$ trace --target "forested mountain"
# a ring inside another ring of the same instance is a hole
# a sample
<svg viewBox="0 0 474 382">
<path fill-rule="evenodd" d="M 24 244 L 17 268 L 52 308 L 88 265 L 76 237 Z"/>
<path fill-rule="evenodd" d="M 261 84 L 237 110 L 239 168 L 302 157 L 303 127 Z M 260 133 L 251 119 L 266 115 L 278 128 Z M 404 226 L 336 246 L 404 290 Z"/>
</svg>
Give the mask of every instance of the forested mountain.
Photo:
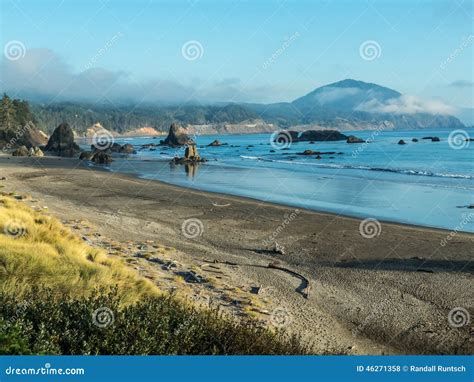
<svg viewBox="0 0 474 382">
<path fill-rule="evenodd" d="M 33 105 L 32 110 L 38 121 L 37 125 L 40 129 L 49 132 L 62 122 L 67 121 L 76 132 L 81 133 L 97 122 L 108 129 L 121 133 L 145 126 L 152 127 L 158 130 L 164 131 L 168 129 L 171 123 L 177 121 L 183 124 L 193 124 L 197 125 L 225 123 L 237 123 L 258 118 L 258 114 L 254 111 L 239 105 L 232 104 L 223 106 L 199 106 L 195 105 L 175 106 L 126 106 L 104 105 L 93 105 L 73 103 L 62 103 L 47 106 L 39 104 Z"/>
<path fill-rule="evenodd" d="M 456 118 L 446 113 L 446 110 L 440 108 L 439 112 L 422 100 L 415 97 L 405 96 L 394 90 L 379 85 L 350 79 L 320 87 L 290 103 L 281 103 L 268 105 L 252 104 L 248 106 L 267 122 L 275 123 L 282 127 L 287 127 L 295 125 L 312 125 L 343 130 L 357 130 L 372 129 L 383 124 L 386 128 L 397 129 L 416 129 L 449 127 L 456 128 L 463 127 L 462 123 Z"/>
<path fill-rule="evenodd" d="M 3 99 L 1 122 L 3 130 L 14 124 L 21 125 L 27 120 L 33 121 L 39 129 L 49 133 L 62 122 L 68 122 L 78 134 L 84 133 L 92 124 L 99 123 L 107 129 L 122 133 L 142 127 L 152 127 L 160 131 L 166 131 L 172 122 L 178 122 L 184 125 L 216 125 L 216 132 L 219 132 L 219 125 L 226 124 L 252 123 L 258 120 L 283 128 L 299 125 L 344 130 L 356 130 L 375 129 L 382 125 L 387 129 L 415 129 L 448 127 L 459 128 L 464 126 L 459 120 L 451 115 L 438 104 L 429 104 L 415 97 L 405 96 L 394 90 L 374 84 L 348 79 L 318 88 L 290 103 L 256 104 L 195 105 L 191 104 L 176 106 L 97 104 L 66 102 L 47 105 L 38 103 L 31 104 L 31 113 L 27 101 Z M 245 133 L 245 125 L 240 132 Z"/>
</svg>

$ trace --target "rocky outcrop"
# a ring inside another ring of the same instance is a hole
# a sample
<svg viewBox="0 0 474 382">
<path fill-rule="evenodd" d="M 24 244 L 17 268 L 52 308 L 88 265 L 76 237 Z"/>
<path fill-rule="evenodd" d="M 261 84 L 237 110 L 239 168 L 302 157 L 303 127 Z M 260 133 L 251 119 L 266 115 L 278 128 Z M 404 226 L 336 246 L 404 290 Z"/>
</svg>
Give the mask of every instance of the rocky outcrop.
<svg viewBox="0 0 474 382">
<path fill-rule="evenodd" d="M 98 151 L 94 153 L 91 159 L 91 161 L 97 164 L 110 164 L 113 160 L 111 155 L 103 151 Z"/>
<path fill-rule="evenodd" d="M 27 147 L 23 145 L 24 146 L 21 146 L 14 151 L 13 151 L 12 155 L 15 156 L 20 156 L 24 157 L 29 156 L 29 151 Z"/>
<path fill-rule="evenodd" d="M 418 142 L 418 139 L 417 138 L 413 138 L 412 141 L 412 142 L 416 142 L 414 143 Z"/>
<path fill-rule="evenodd" d="M 38 147 L 33 147 L 29 149 L 29 156 L 32 157 L 43 157 L 44 155 L 43 151 Z"/>
<path fill-rule="evenodd" d="M 33 126 L 29 127 L 31 128 L 26 129 L 25 133 L 23 137 L 23 141 L 27 147 L 34 147 L 43 146 L 47 144 L 48 140 L 48 136 L 44 133 Z"/>
<path fill-rule="evenodd" d="M 133 146 L 134 145 L 128 144 L 124 144 L 124 145 L 120 147 L 119 152 L 125 154 L 136 154 L 136 152 Z"/>
<path fill-rule="evenodd" d="M 208 145 L 208 146 L 212 146 L 210 147 L 217 146 L 221 146 L 222 144 L 219 140 L 215 140 Z"/>
<path fill-rule="evenodd" d="M 398 144 L 400 145 L 404 145 L 407 143 L 403 140 L 399 140 Z"/>
<path fill-rule="evenodd" d="M 140 146 L 139 150 L 143 150 L 147 149 L 151 151 L 156 151 L 156 147 L 160 146 L 159 145 L 154 143 L 147 143 L 149 144 L 144 144 Z"/>
<path fill-rule="evenodd" d="M 350 144 L 357 143 L 362 143 L 366 142 L 364 140 L 353 135 L 349 135 L 351 136 L 348 136 L 346 142 Z"/>
<path fill-rule="evenodd" d="M 123 147 L 119 144 L 115 142 L 110 146 L 110 151 L 113 152 L 119 153 L 122 148 Z"/>
<path fill-rule="evenodd" d="M 282 131 L 276 136 L 274 141 L 284 143 L 289 141 L 293 142 L 314 141 L 312 142 L 321 141 L 336 141 L 347 140 L 348 136 L 345 135 L 336 130 L 309 130 L 301 133 L 301 134 L 297 131 Z"/>
<path fill-rule="evenodd" d="M 167 145 L 173 147 L 188 145 L 195 145 L 195 142 L 188 135 L 186 129 L 173 122 L 170 127 L 168 135 L 164 141 L 163 139 L 160 143 L 163 145 Z"/>
<path fill-rule="evenodd" d="M 188 145 L 185 150 L 185 152 L 184 157 L 177 157 L 173 158 L 172 163 L 177 164 L 190 164 L 201 163 L 207 161 L 203 158 L 201 158 L 198 152 L 196 145 Z"/>
<path fill-rule="evenodd" d="M 429 136 L 421 138 L 424 140 L 431 140 L 433 142 L 440 142 L 440 138 L 435 136 Z"/>
<path fill-rule="evenodd" d="M 13 128 L 7 129 L 0 128 L 0 148 L 7 150 L 18 148 L 22 146 L 29 148 L 37 146 L 42 146 L 46 144 L 48 140 L 47 135 L 40 130 L 38 130 L 32 122 L 29 122 L 25 125 L 17 128 Z"/>
<path fill-rule="evenodd" d="M 25 156 L 32 157 L 43 157 L 44 155 L 43 151 L 40 148 L 36 147 L 31 147 L 29 150 L 26 146 L 22 145 L 14 151 L 13 151 L 12 155 L 14 156 L 18 156 L 27 157 Z"/>
<path fill-rule="evenodd" d="M 80 151 L 79 147 L 74 141 L 74 135 L 72 130 L 67 123 L 62 123 L 55 129 L 53 133 L 49 139 L 47 144 L 44 150 L 55 155 L 67 157 L 73 157 L 77 155 Z"/>
<path fill-rule="evenodd" d="M 302 155 L 309 156 L 314 155 L 318 156 L 323 155 L 333 155 L 337 153 L 335 152 L 324 152 L 309 150 L 305 150 L 304 152 L 300 153 L 298 153 L 298 155 Z"/>
<path fill-rule="evenodd" d="M 347 140 L 348 137 L 336 130 L 310 130 L 302 133 L 298 140 L 301 141 L 334 141 Z"/>
<path fill-rule="evenodd" d="M 94 156 L 94 152 L 90 151 L 84 151 L 83 153 L 82 151 L 79 157 L 80 160 L 92 160 L 93 156 Z"/>
</svg>

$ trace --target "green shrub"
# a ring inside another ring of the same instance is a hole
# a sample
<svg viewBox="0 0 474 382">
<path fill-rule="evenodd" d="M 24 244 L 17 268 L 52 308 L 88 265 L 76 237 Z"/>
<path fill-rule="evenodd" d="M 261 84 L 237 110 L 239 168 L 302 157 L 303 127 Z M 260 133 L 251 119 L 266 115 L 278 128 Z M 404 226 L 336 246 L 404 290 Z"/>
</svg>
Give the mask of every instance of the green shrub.
<svg viewBox="0 0 474 382">
<path fill-rule="evenodd" d="M 130 305 L 120 304 L 116 289 L 110 292 L 96 291 L 87 297 L 59 296 L 49 290 L 33 290 L 26 295 L 25 300 L 21 301 L 5 293 L 0 293 L 0 354 L 66 354 L 70 355 L 107 354 L 284 354 L 306 354 L 311 350 L 301 344 L 298 338 L 279 331 L 275 333 L 262 327 L 252 320 L 237 322 L 225 316 L 215 309 L 200 310 L 172 296 L 152 296 Z M 100 308 L 108 308 L 107 312 L 113 312 L 113 321 L 102 320 L 93 313 Z"/>
</svg>

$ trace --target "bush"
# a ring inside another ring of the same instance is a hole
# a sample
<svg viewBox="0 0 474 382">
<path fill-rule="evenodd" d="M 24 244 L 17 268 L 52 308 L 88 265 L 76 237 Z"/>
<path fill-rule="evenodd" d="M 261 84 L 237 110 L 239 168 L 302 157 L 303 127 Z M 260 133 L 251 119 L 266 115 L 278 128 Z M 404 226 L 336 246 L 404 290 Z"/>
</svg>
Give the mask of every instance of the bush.
<svg viewBox="0 0 474 382">
<path fill-rule="evenodd" d="M 0 292 L 0 354 L 61 354 L 74 355 L 177 354 L 199 355 L 218 354 L 306 354 L 310 351 L 297 338 L 278 331 L 274 333 L 251 320 L 237 322 L 223 315 L 216 309 L 200 310 L 172 296 L 152 296 L 130 305 L 121 305 L 116 290 L 108 291 L 96 291 L 87 297 L 77 297 L 59 296 L 49 290 L 40 290 L 36 289 L 27 294 L 24 301 L 19 301 L 10 295 Z"/>
</svg>

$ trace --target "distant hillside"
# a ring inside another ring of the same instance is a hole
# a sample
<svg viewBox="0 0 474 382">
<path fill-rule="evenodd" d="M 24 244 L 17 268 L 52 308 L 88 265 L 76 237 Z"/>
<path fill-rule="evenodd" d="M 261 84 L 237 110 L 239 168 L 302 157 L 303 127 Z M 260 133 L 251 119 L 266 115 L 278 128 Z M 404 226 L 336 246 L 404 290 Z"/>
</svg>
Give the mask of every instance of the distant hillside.
<svg viewBox="0 0 474 382">
<path fill-rule="evenodd" d="M 251 110 L 240 105 L 208 106 L 187 105 L 181 106 L 153 106 L 95 105 L 76 103 L 61 103 L 50 105 L 33 104 L 31 108 L 36 118 L 38 128 L 51 133 L 61 122 L 67 121 L 76 132 L 85 133 L 88 128 L 98 122 L 107 129 L 120 133 L 125 133 L 132 130 L 144 127 L 150 127 L 162 132 L 168 129 L 171 123 L 177 121 L 183 124 L 202 125 L 228 123 L 232 124 L 258 119 L 258 114 Z"/>
<path fill-rule="evenodd" d="M 316 89 L 308 94 L 293 101 L 292 105 L 296 107 L 301 111 L 309 111 L 314 108 L 323 109 L 328 109 L 342 111 L 347 111 L 356 110 L 358 106 L 375 99 L 380 102 L 384 102 L 390 99 L 401 97 L 400 93 L 394 90 L 374 84 L 348 79 L 342 81 L 324 86 Z"/>
<path fill-rule="evenodd" d="M 423 112 L 425 104 L 420 100 L 414 97 L 407 97 L 394 90 L 374 84 L 350 79 L 341 81 L 318 88 L 304 96 L 297 99 L 290 103 L 283 103 L 267 105 L 252 104 L 248 106 L 262 117 L 265 121 L 278 124 L 283 127 L 298 125 L 308 125 L 345 130 L 357 130 L 374 129 L 383 124 L 386 128 L 399 129 L 415 129 L 448 127 L 455 128 L 463 127 L 462 123 L 457 118 L 446 114 L 444 109 L 439 113 Z"/>
<path fill-rule="evenodd" d="M 166 131 L 170 124 L 177 121 L 185 125 L 203 125 L 207 133 L 229 132 L 242 133 L 247 132 L 248 126 L 252 126 L 252 132 L 299 126 L 300 128 L 311 127 L 345 130 L 358 130 L 375 129 L 382 125 L 389 129 L 460 128 L 464 127 L 462 122 L 450 114 L 447 106 L 434 102 L 429 103 L 415 97 L 406 96 L 394 90 L 374 84 L 350 79 L 341 81 L 318 88 L 290 103 L 205 105 L 159 106 L 116 105 L 112 104 L 95 105 L 76 103 L 62 103 L 50 105 L 33 104 L 32 109 L 40 129 L 50 132 L 63 121 L 67 121 L 78 133 L 82 134 L 95 123 L 99 123 L 108 129 L 121 133 L 145 127 L 153 128 L 159 131 Z"/>
</svg>

